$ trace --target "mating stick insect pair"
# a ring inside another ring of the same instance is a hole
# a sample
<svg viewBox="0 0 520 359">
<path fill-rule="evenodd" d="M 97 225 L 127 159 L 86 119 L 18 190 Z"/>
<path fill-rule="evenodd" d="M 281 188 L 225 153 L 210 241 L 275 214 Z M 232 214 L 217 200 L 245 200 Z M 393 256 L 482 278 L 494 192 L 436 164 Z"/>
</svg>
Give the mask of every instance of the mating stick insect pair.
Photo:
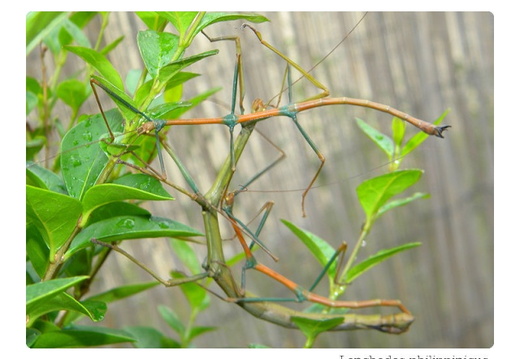
<svg viewBox="0 0 520 359">
<path fill-rule="evenodd" d="M 360 328 L 372 328 L 392 333 L 399 333 L 407 330 L 413 319 L 407 308 L 398 300 L 339 301 L 320 296 L 312 292 L 329 267 L 346 251 L 346 245 L 342 245 L 329 261 L 309 291 L 303 289 L 292 281 L 262 264 L 257 262 L 251 251 L 252 245 L 257 245 L 276 260 L 276 257 L 258 237 L 269 212 L 268 207 L 258 229 L 255 233 L 234 215 L 232 210 L 235 199 L 241 191 L 228 192 L 228 188 L 243 150 L 257 122 L 277 117 L 289 117 L 312 149 L 320 161 L 319 167 L 302 195 L 302 211 L 305 216 L 305 199 L 320 173 L 325 163 L 325 157 L 299 122 L 297 117 L 298 113 L 323 106 L 338 105 L 349 105 L 360 106 L 384 112 L 404 120 L 427 134 L 443 138 L 442 133 L 450 126 L 436 126 L 388 106 L 371 101 L 344 97 L 338 98 L 329 98 L 327 88 L 294 62 L 263 39 L 259 31 L 247 24 L 243 27 L 250 29 L 262 44 L 287 62 L 287 72 L 289 105 L 271 108 L 257 101 L 257 111 L 250 114 L 235 114 L 237 92 L 240 91 L 240 108 L 243 109 L 242 67 L 239 46 L 237 46 L 237 60 L 235 67 L 231 113 L 227 116 L 216 118 L 201 118 L 166 120 L 155 120 L 110 89 L 102 78 L 92 77 L 91 84 L 97 102 L 101 107 L 96 86 L 102 89 L 117 102 L 146 121 L 137 130 L 138 134 L 155 136 L 157 153 L 161 167 L 161 173 L 157 172 L 144 161 L 135 156 L 142 166 L 125 160 L 123 156 L 134 153 L 133 144 L 126 144 L 115 157 L 117 163 L 124 164 L 158 179 L 169 186 L 188 196 L 201 206 L 205 220 L 208 254 L 205 272 L 177 281 L 164 281 L 131 256 L 114 244 L 107 244 L 94 240 L 93 242 L 107 246 L 130 258 L 164 284 L 170 286 L 198 280 L 207 277 L 212 277 L 228 296 L 227 300 L 237 303 L 253 314 L 281 325 L 291 326 L 284 316 L 306 315 L 300 312 L 296 314 L 289 310 L 269 303 L 287 301 L 283 299 L 255 297 L 245 293 L 245 273 L 247 269 L 254 269 L 281 283 L 293 292 L 297 298 L 288 301 L 309 301 L 329 307 L 358 308 L 385 306 L 399 308 L 400 314 L 371 316 L 343 314 L 344 322 L 333 330 Z M 217 124 L 228 126 L 230 134 L 229 156 L 223 165 L 211 189 L 205 195 L 199 190 L 194 180 L 171 147 L 160 137 L 160 131 L 166 127 L 184 125 L 208 125 Z M 225 263 L 217 217 L 220 214 L 229 221 L 242 247 L 246 257 L 246 263 L 242 271 L 241 286 L 237 285 Z M 297 103 L 292 102 L 290 67 L 294 68 L 322 91 L 317 95 Z M 191 190 L 187 190 L 173 183 L 166 178 L 160 144 L 176 163 Z M 115 137 L 102 110 L 100 111 L 107 125 L 110 138 L 106 142 L 111 145 Z M 278 159 L 245 184 L 244 188 L 277 163 Z M 242 124 L 242 129 L 236 140 L 232 134 L 237 124 Z M 244 233 L 253 240 L 249 246 L 245 240 Z"/>
</svg>

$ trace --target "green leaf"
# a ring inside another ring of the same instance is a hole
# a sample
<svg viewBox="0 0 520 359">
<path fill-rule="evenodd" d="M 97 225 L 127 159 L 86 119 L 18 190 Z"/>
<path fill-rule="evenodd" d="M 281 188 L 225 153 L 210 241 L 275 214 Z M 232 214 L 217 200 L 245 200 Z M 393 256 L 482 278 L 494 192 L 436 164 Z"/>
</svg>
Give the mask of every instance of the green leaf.
<svg viewBox="0 0 520 359">
<path fill-rule="evenodd" d="M 429 135 L 421 131 L 422 132 L 419 132 L 410 139 L 405 145 L 402 149 L 401 153 L 401 157 L 404 157 L 415 149 L 425 140 L 429 137 L 431 137 Z M 440 125 L 449 112 L 449 108 L 438 118 L 433 122 L 433 124 L 438 125 Z"/>
<path fill-rule="evenodd" d="M 307 338 L 314 338 L 321 333 L 329 330 L 343 323 L 344 318 L 340 316 L 331 318 L 319 319 L 314 319 L 303 317 L 293 316 L 290 318 L 293 323 L 295 323 Z"/>
<path fill-rule="evenodd" d="M 84 212 L 84 216 L 83 220 L 86 221 L 91 212 L 95 209 L 101 206 L 109 203 L 132 199 L 135 200 L 169 200 L 173 199 L 169 193 L 165 191 L 160 182 L 156 179 L 150 176 L 143 174 L 131 174 L 119 178 L 113 183 L 100 184 L 90 188 L 85 194 L 83 200 Z"/>
<path fill-rule="evenodd" d="M 51 191 L 63 194 L 67 194 L 66 186 L 63 181 L 58 175 L 53 172 L 34 163 L 29 161 L 30 162 L 26 162 L 26 184 L 43 189 L 47 189 Z"/>
<path fill-rule="evenodd" d="M 189 342 L 190 342 L 197 337 L 208 332 L 213 331 L 218 329 L 217 327 L 209 326 L 195 326 L 197 327 L 192 327 L 187 338 L 185 339 Z"/>
<path fill-rule="evenodd" d="M 281 222 L 289 228 L 306 246 L 322 266 L 325 267 L 336 251 L 328 242 L 322 239 L 310 232 L 302 229 L 298 227 L 294 224 L 286 220 L 281 220 Z M 329 268 L 328 272 L 334 276 L 337 267 L 333 265 Z"/>
<path fill-rule="evenodd" d="M 88 98 L 89 94 L 86 87 L 84 83 L 76 79 L 69 79 L 62 82 L 58 85 L 57 92 L 58 97 L 73 110 L 74 113 L 77 112 L 86 99 Z"/>
<path fill-rule="evenodd" d="M 243 20 L 255 23 L 259 23 L 269 21 L 269 19 L 261 15 L 256 14 L 252 13 L 247 14 L 231 13 L 226 13 L 210 12 L 205 14 L 201 22 L 196 29 L 195 34 L 199 32 L 210 25 L 220 22 L 238 20 Z"/>
<path fill-rule="evenodd" d="M 88 246 L 92 243 L 89 241 L 93 238 L 103 242 L 108 242 L 132 239 L 170 237 L 183 237 L 202 236 L 202 234 L 188 226 L 166 218 L 155 217 L 129 216 L 118 216 L 96 222 L 82 230 L 75 238 L 65 256 L 66 259 L 79 250 Z M 189 240 L 187 237 L 182 239 Z"/>
<path fill-rule="evenodd" d="M 192 107 L 192 104 L 188 102 L 169 102 L 154 107 L 149 110 L 151 114 L 154 119 L 168 119 L 172 117 L 171 114 L 178 110 L 180 108 L 187 108 Z"/>
<path fill-rule="evenodd" d="M 346 273 L 346 278 L 341 279 L 348 284 L 352 283 L 355 279 L 376 265 L 396 254 L 403 251 L 414 248 L 422 244 L 418 242 L 413 242 L 389 249 L 379 251 L 379 252 L 354 266 Z"/>
<path fill-rule="evenodd" d="M 139 12 L 140 11 L 136 12 L 136 14 L 146 25 L 149 29 L 154 30 L 159 30 L 163 28 L 166 22 L 166 18 L 165 20 L 159 13 L 155 12 Z"/>
<path fill-rule="evenodd" d="M 175 239 L 172 239 L 169 241 L 172 248 L 176 255 L 181 261 L 189 270 L 191 274 L 199 274 L 201 267 L 201 265 L 193 248 L 186 243 Z"/>
<path fill-rule="evenodd" d="M 45 37 L 51 33 L 55 29 L 61 27 L 62 22 L 67 18 L 68 14 L 65 12 L 31 12 L 27 14 L 26 21 L 26 55 L 28 55 L 37 45 L 43 41 Z"/>
<path fill-rule="evenodd" d="M 189 28 L 193 21 L 196 17 L 198 13 L 196 12 L 158 12 L 158 15 L 168 20 L 176 28 L 179 33 L 180 37 L 184 37 L 185 32 Z"/>
<path fill-rule="evenodd" d="M 169 81 L 166 85 L 164 95 L 164 100 L 166 103 L 171 102 L 179 102 L 182 98 L 183 88 L 183 84 L 192 79 L 196 77 L 200 76 L 200 74 L 188 72 L 180 72 Z"/>
<path fill-rule="evenodd" d="M 168 115 L 170 119 L 174 119 L 178 118 L 183 114 L 189 110 L 193 108 L 203 101 L 205 100 L 215 93 L 219 91 L 220 91 L 221 88 L 215 88 L 207 91 L 201 94 L 186 101 L 186 103 L 189 103 L 190 105 L 186 107 L 183 106 L 169 112 Z"/>
<path fill-rule="evenodd" d="M 400 148 L 402 145 L 406 129 L 405 121 L 402 120 L 396 117 L 393 117 L 392 124 L 393 140 L 396 147 L 396 148 Z"/>
<path fill-rule="evenodd" d="M 29 319 L 27 325 L 30 326 L 36 319 L 45 314 L 52 312 L 63 310 L 77 312 L 88 316 L 91 320 L 96 322 L 103 319 L 106 311 L 106 304 L 101 302 L 87 302 L 81 303 L 68 294 L 63 292 L 61 292 L 54 296 L 45 300 L 32 305 L 27 305 L 26 314 Z"/>
<path fill-rule="evenodd" d="M 46 243 L 37 227 L 34 223 L 30 224 L 28 223 L 26 230 L 26 254 L 29 260 L 30 264 L 38 275 L 39 278 L 43 278 L 45 274 L 50 263 L 51 256 L 49 255 L 50 251 Z"/>
<path fill-rule="evenodd" d="M 113 217 L 126 215 L 146 217 L 150 217 L 151 213 L 144 208 L 140 207 L 136 204 L 125 202 L 112 202 L 97 208 L 97 209 L 92 212 L 86 225 L 85 224 L 85 228 L 93 223 L 108 219 Z"/>
<path fill-rule="evenodd" d="M 382 149 L 390 160 L 392 159 L 394 150 L 394 144 L 391 138 L 382 133 L 371 126 L 362 120 L 356 117 L 356 121 L 361 130 L 380 148 Z"/>
<path fill-rule="evenodd" d="M 373 219 L 383 205 L 392 197 L 400 193 L 408 188 L 419 180 L 423 172 L 420 170 L 399 170 L 401 171 L 396 171 L 364 181 L 356 189 L 359 200 L 365 212 L 368 219 Z"/>
<path fill-rule="evenodd" d="M 51 332 L 43 333 L 39 336 L 33 344 L 32 348 L 58 348 L 91 347 L 129 342 L 133 342 L 136 341 L 125 332 L 126 331 L 102 327 L 82 326 L 73 326 L 73 327 Z"/>
<path fill-rule="evenodd" d="M 135 339 L 133 346 L 137 348 L 179 348 L 182 346 L 178 342 L 172 339 L 167 337 L 162 333 L 155 329 L 150 327 L 137 326 L 127 327 L 123 329 Z"/>
<path fill-rule="evenodd" d="M 174 331 L 178 333 L 180 337 L 184 337 L 186 328 L 182 322 L 179 317 L 173 310 L 166 306 L 162 305 L 158 307 L 158 310 L 160 314 L 163 319 Z"/>
<path fill-rule="evenodd" d="M 58 294 L 63 292 L 67 289 L 84 280 L 88 278 L 88 276 L 77 276 L 79 277 L 60 278 L 34 284 L 26 286 L 26 305 L 35 305 L 44 301 Z"/>
<path fill-rule="evenodd" d="M 90 297 L 82 303 L 86 305 L 90 303 L 102 303 L 106 308 L 106 303 L 111 303 L 134 295 L 154 287 L 161 283 L 155 281 L 153 282 L 133 284 L 118 287 L 96 295 Z M 64 321 L 64 326 L 66 326 L 73 322 L 82 316 L 78 313 L 68 313 Z"/>
<path fill-rule="evenodd" d="M 115 40 L 107 45 L 99 51 L 101 55 L 106 55 L 112 51 L 114 49 L 124 40 L 124 36 L 121 36 Z"/>
<path fill-rule="evenodd" d="M 41 333 L 37 330 L 32 328 L 26 328 L 26 346 L 30 348 L 31 348 L 38 337 Z"/>
<path fill-rule="evenodd" d="M 88 64 L 94 68 L 106 79 L 116 87 L 120 90 L 123 90 L 123 83 L 117 71 L 104 55 L 92 49 L 86 47 L 76 46 L 64 46 L 67 50 L 75 54 L 84 60 Z"/>
<path fill-rule="evenodd" d="M 79 123 L 66 134 L 63 139 L 61 145 L 61 166 L 64 180 L 70 195 L 75 198 L 81 199 L 89 188 L 95 185 L 103 171 L 108 163 L 108 158 L 100 145 L 99 140 L 106 137 L 108 131 L 105 123 L 101 115 L 94 115 Z M 122 132 L 122 118 L 120 114 L 117 110 L 106 111 L 106 117 L 113 132 Z"/>
<path fill-rule="evenodd" d="M 137 108 L 136 104 L 128 94 L 124 91 L 122 83 L 119 88 L 117 83 L 112 83 L 109 79 L 93 75 L 92 78 L 96 80 L 104 86 L 109 90 L 135 108 Z M 106 95 L 110 96 L 127 121 L 136 117 L 136 113 L 125 104 L 108 92 L 107 91 Z M 105 91 L 103 88 L 94 84 L 98 89 Z M 110 111 L 105 111 L 107 118 Z"/>
<path fill-rule="evenodd" d="M 401 199 L 399 199 L 388 202 L 380 208 L 377 214 L 377 217 L 379 217 L 384 213 L 391 209 L 398 207 L 403 206 L 415 200 L 422 198 L 428 198 L 430 194 L 417 192 L 418 193 L 415 193 L 411 196 Z"/>
<path fill-rule="evenodd" d="M 153 281 L 155 282 L 150 282 L 133 284 L 121 286 L 96 295 L 88 298 L 89 301 L 100 301 L 104 302 L 109 303 L 123 299 L 139 293 L 146 290 L 150 289 L 160 284 L 159 282 Z"/>
<path fill-rule="evenodd" d="M 166 83 L 169 81 L 183 69 L 207 57 L 212 56 L 218 54 L 218 50 L 212 50 L 205 52 L 185 58 L 180 60 L 174 61 L 160 68 L 158 74 L 158 78 L 161 83 Z"/>
<path fill-rule="evenodd" d="M 179 42 L 179 36 L 169 33 L 159 32 L 152 30 L 147 30 L 138 32 L 137 40 L 140 53 L 147 70 L 153 78 L 157 77 L 160 69 L 171 62 L 173 60 L 173 56 L 177 50 Z"/>
<path fill-rule="evenodd" d="M 208 307 L 210 303 L 210 298 L 207 291 L 199 286 L 194 282 L 188 282 L 180 285 L 180 287 L 189 303 L 193 311 L 202 311 Z M 186 278 L 185 276 L 177 272 L 172 272 L 171 275 L 173 279 L 179 279 Z"/>
<path fill-rule="evenodd" d="M 63 22 L 62 27 L 70 37 L 60 42 L 64 45 L 70 43 L 72 38 L 80 47 L 90 48 L 91 46 L 90 42 L 87 36 L 83 33 L 82 29 L 78 26 L 72 21 L 67 19 Z"/>
<path fill-rule="evenodd" d="M 82 207 L 80 203 L 73 198 L 54 192 L 30 186 L 26 186 L 26 216 L 27 228 L 35 226 L 50 250 L 49 256 L 49 260 L 53 260 L 55 254 L 63 245 L 74 231 L 82 211 Z"/>
</svg>

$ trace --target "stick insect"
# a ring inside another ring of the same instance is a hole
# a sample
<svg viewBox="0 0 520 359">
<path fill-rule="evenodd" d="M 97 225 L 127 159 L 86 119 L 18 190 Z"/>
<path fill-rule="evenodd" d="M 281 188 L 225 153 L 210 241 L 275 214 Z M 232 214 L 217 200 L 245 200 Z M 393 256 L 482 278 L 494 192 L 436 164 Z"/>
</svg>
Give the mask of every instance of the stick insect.
<svg viewBox="0 0 520 359">
<path fill-rule="evenodd" d="M 193 199 L 203 207 L 208 243 L 208 267 L 205 275 L 213 277 L 224 290 L 227 295 L 252 313 L 272 321 L 288 323 L 284 318 L 290 311 L 271 304 L 266 301 L 258 302 L 239 299 L 243 294 L 238 291 L 238 287 L 224 265 L 225 259 L 223 255 L 219 228 L 217 220 L 220 203 L 225 196 L 237 161 L 249 135 L 244 131 L 244 136 L 238 136 L 236 141 L 230 145 L 230 156 L 219 172 L 218 178 L 214 185 L 207 194 L 200 197 L 199 192 L 195 187 L 190 186 L 196 194 Z M 251 130 L 255 122 L 277 116 L 283 116 L 291 118 L 298 126 L 297 116 L 299 112 L 323 106 L 342 104 L 350 104 L 374 109 L 400 117 L 429 134 L 441 137 L 446 127 L 436 127 L 387 106 L 368 101 L 345 98 L 335 99 L 322 98 L 328 95 L 322 94 L 317 98 L 272 109 L 262 108 L 259 112 L 249 115 L 230 115 L 213 119 L 195 119 L 167 121 L 150 120 L 139 128 L 139 134 L 152 134 L 157 139 L 159 131 L 163 126 L 182 125 L 223 124 L 227 126 L 231 132 L 238 123 L 243 124 L 243 130 Z M 361 326 L 370 327 L 367 323 L 370 319 L 359 317 L 346 317 L 344 326 Z M 320 152 L 311 145 L 321 161 L 320 167 L 302 197 L 302 210 L 304 214 L 304 198 L 324 165 L 324 160 L 320 156 Z M 246 231 L 246 226 L 236 227 L 239 223 L 235 220 L 232 224 L 238 238 Z M 313 143 L 305 132 L 301 131 L 308 144 Z M 249 27 L 257 36 L 262 41 L 261 35 L 254 29 Z M 288 280 L 283 279 L 282 282 L 288 286 L 292 286 Z M 279 280 L 277 275 L 271 272 L 273 278 Z M 407 320 L 411 320 L 408 312 L 402 311 L 408 315 Z M 279 54 L 285 61 L 289 59 Z M 305 77 L 311 78 L 307 71 Z M 238 81 L 234 80 L 234 89 Z M 265 267 L 256 265 L 256 269 Z M 385 321 L 379 317 L 379 323 Z M 267 43 L 262 43 L 272 50 Z M 229 199 L 228 204 L 233 204 Z M 155 176 L 160 177 L 156 172 Z"/>
<path fill-rule="evenodd" d="M 392 301 L 378 300 L 363 302 L 335 302 L 302 290 L 291 281 L 262 265 L 255 262 L 254 258 L 244 240 L 242 234 L 242 230 L 247 230 L 245 226 L 237 221 L 231 214 L 231 210 L 225 211 L 231 219 L 234 230 L 242 245 L 247 257 L 248 262 L 247 267 L 253 268 L 266 274 L 285 285 L 296 293 L 298 301 L 309 300 L 331 306 L 348 307 L 394 306 L 400 308 L 403 314 L 410 315 L 409 311 L 397 301 Z M 236 153 L 233 153 L 228 161 L 231 165 L 222 169 L 229 168 L 225 173 L 229 180 L 219 182 L 224 184 L 219 186 L 224 192 L 234 171 L 233 167 L 236 162 Z M 267 302 L 270 300 L 259 298 L 250 300 L 247 298 L 230 299 L 242 304 L 257 302 Z M 283 110 L 294 112 L 290 114 L 285 113 L 281 110 L 272 113 L 275 115 L 284 115 L 295 119 L 296 113 L 300 111 L 296 106 L 294 110 Z M 210 265 L 216 265 L 219 270 L 223 270 L 222 265 L 218 256 L 210 256 Z M 348 100 L 332 101 L 331 104 L 357 103 L 354 101 Z M 219 278 L 216 269 L 210 270 L 207 273 L 215 278 Z M 247 119 L 242 122 L 247 126 L 248 122 L 253 122 L 259 119 L 264 119 L 261 115 L 259 118 Z M 231 207 L 233 199 L 230 195 L 226 196 L 226 205 Z M 367 107 L 382 109 L 381 105 L 374 105 L 366 101 Z M 386 111 L 395 115 L 398 111 L 391 109 L 386 109 Z M 220 118 L 217 123 L 225 124 L 226 119 Z M 144 127 L 148 124 L 153 124 L 155 130 L 157 123 L 150 121 L 143 126 Z M 319 106 L 313 103 L 306 109 L 310 109 Z M 411 122 L 417 125 L 422 123 L 415 119 Z M 234 87 L 236 91 L 237 74 L 234 81 Z M 442 131 L 438 129 L 437 135 L 441 135 Z M 198 123 L 207 125 L 208 121 Z M 400 116 L 408 118 L 405 114 Z M 238 119 L 236 123 L 241 123 Z M 233 290 L 237 293 L 237 288 Z M 240 68 L 237 64 L 236 69 Z M 150 132 L 145 130 L 143 133 Z M 235 152 L 235 146 L 232 147 Z M 161 121 L 159 124 L 164 125 Z M 242 228 L 238 228 L 240 224 Z M 268 111 L 264 109 L 263 112 Z"/>
<path fill-rule="evenodd" d="M 292 67 L 299 71 L 303 76 L 322 91 L 318 94 L 303 101 L 276 108 L 259 107 L 263 110 L 244 115 L 237 115 L 233 113 L 219 118 L 200 118 L 169 120 L 158 122 L 146 122 L 139 129 L 139 133 L 150 133 L 158 127 L 187 125 L 210 124 L 221 124 L 227 126 L 232 134 L 234 127 L 238 124 L 261 121 L 275 117 L 288 117 L 292 119 L 299 131 L 321 162 L 316 172 L 304 191 L 302 195 L 301 207 L 303 216 L 306 217 L 305 206 L 305 198 L 318 177 L 325 163 L 325 157 L 298 121 L 297 117 L 298 113 L 324 106 L 343 105 L 359 106 L 387 113 L 409 123 L 428 135 L 443 138 L 443 132 L 452 126 L 447 125 L 437 126 L 414 117 L 406 113 L 386 105 L 368 100 L 345 97 L 335 98 L 328 98 L 329 90 L 306 71 L 262 38 L 262 34 L 250 25 L 244 23 L 243 27 L 252 30 L 261 44 L 282 58 Z M 235 163 L 232 157 L 231 168 L 234 169 Z M 232 149 L 232 139 L 230 146 Z"/>
</svg>

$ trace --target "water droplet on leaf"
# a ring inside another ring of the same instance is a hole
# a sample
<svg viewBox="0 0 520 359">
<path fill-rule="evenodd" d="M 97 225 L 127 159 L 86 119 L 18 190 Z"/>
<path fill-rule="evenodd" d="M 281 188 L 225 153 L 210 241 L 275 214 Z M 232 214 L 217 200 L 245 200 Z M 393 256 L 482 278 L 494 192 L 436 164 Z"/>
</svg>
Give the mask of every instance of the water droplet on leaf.
<svg viewBox="0 0 520 359">
<path fill-rule="evenodd" d="M 135 224 L 135 222 L 133 219 L 129 218 L 124 218 L 126 219 L 121 219 L 117 224 L 118 228 L 119 227 L 130 229 L 134 228 Z"/>
</svg>

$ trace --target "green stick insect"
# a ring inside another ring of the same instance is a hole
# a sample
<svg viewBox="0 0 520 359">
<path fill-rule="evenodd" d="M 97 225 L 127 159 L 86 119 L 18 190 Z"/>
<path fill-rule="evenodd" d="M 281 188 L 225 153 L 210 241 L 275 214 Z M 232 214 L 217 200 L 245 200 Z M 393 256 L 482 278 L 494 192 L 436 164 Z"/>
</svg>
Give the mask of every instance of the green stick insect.
<svg viewBox="0 0 520 359">
<path fill-rule="evenodd" d="M 234 215 L 232 210 L 235 198 L 243 189 L 228 193 L 230 183 L 236 170 L 236 166 L 257 122 L 279 117 L 289 117 L 321 162 L 317 170 L 302 195 L 301 208 L 305 217 L 305 198 L 318 177 L 325 163 L 325 157 L 297 119 L 297 115 L 301 112 L 325 106 L 340 105 L 359 106 L 383 112 L 402 119 L 428 135 L 443 138 L 443 132 L 451 126 L 437 126 L 419 119 L 386 105 L 367 100 L 344 97 L 330 98 L 328 89 L 300 66 L 263 39 L 261 33 L 247 23 L 242 28 L 251 30 L 263 45 L 288 63 L 287 74 L 289 105 L 272 107 L 258 100 L 254 106 L 256 111 L 245 115 L 242 102 L 244 97 L 242 67 L 239 41 L 235 40 L 237 44 L 237 58 L 232 86 L 231 114 L 215 118 L 157 119 L 141 110 L 118 91 L 114 90 L 108 81 L 100 77 L 92 77 L 90 81 L 97 103 L 101 106 L 96 87 L 106 92 L 116 103 L 144 121 L 134 132 L 134 139 L 122 146 L 117 152 L 111 151 L 115 163 L 123 164 L 149 175 L 189 197 L 202 208 L 208 252 L 204 271 L 191 277 L 180 280 L 165 281 L 115 244 L 110 244 L 93 239 L 93 243 L 109 247 L 128 257 L 166 286 L 170 286 L 211 277 L 224 292 L 227 300 L 236 303 L 255 316 L 286 327 L 296 328 L 291 318 L 300 317 L 316 320 L 339 319 L 333 330 L 344 330 L 366 328 L 376 329 L 391 333 L 405 332 L 414 319 L 410 312 L 399 300 L 339 301 L 320 296 L 312 292 L 324 274 L 346 250 L 346 245 L 342 245 L 329 261 L 309 290 L 305 290 L 284 276 L 256 261 L 251 250 L 254 244 L 258 246 L 276 260 L 277 258 L 258 237 L 270 210 L 269 204 L 258 228 L 255 232 Z M 193 177 L 172 148 L 161 135 L 165 128 L 174 126 L 207 125 L 213 124 L 224 125 L 229 129 L 230 135 L 229 155 L 220 168 L 211 188 L 204 194 L 200 191 Z M 329 307 L 346 308 L 360 308 L 386 306 L 398 308 L 400 313 L 388 315 L 335 314 L 298 312 L 277 304 L 285 300 L 258 297 L 245 291 L 245 273 L 246 269 L 254 269 L 279 282 L 295 293 L 296 298 L 291 301 L 309 301 Z M 230 224 L 244 251 L 246 263 L 242 270 L 241 286 L 236 282 L 224 256 L 219 217 L 224 217 Z M 305 78 L 322 91 L 318 94 L 299 102 L 292 102 L 290 67 L 296 69 Z M 161 168 L 159 173 L 136 154 L 139 147 L 137 140 L 141 135 L 152 135 Z M 166 178 L 162 148 L 174 162 L 191 190 L 184 189 Z M 111 130 L 110 121 L 101 109 L 101 115 L 108 129 L 108 137 L 104 140 L 108 146 L 115 146 L 116 134 Z M 279 162 L 283 155 L 243 185 L 244 189 Z M 239 123 L 242 131 L 235 137 L 232 132 Z M 235 113 L 238 92 L 240 110 L 240 114 Z M 244 234 L 252 239 L 250 246 L 245 242 Z M 228 40 L 231 38 L 218 38 L 212 40 Z M 103 175 L 102 180 L 108 179 L 108 175 Z M 132 157 L 132 162 L 126 157 Z"/>
</svg>

